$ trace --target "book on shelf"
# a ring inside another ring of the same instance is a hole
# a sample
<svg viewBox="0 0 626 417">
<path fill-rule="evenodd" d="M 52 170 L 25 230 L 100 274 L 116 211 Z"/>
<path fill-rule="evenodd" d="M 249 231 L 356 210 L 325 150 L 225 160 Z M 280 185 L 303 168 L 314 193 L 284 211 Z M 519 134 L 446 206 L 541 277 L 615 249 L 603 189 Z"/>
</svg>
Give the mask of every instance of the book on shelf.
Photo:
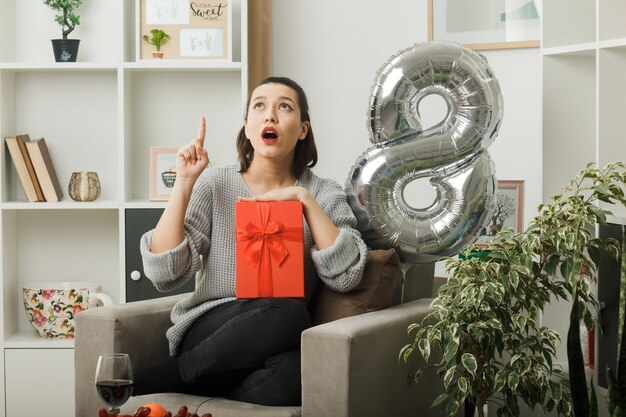
<svg viewBox="0 0 626 417">
<path fill-rule="evenodd" d="M 55 170 L 44 138 L 32 140 L 25 143 L 27 150 L 29 154 L 46 201 L 51 202 L 56 202 L 60 201 L 63 195 L 62 189 Z"/>
<path fill-rule="evenodd" d="M 38 202 L 38 197 L 35 188 L 19 144 L 16 137 L 6 137 L 5 142 L 9 151 L 10 155 L 27 198 L 28 202 Z"/>
<path fill-rule="evenodd" d="M 35 201 L 45 201 L 44 195 L 35 171 L 29 154 L 26 147 L 26 143 L 30 142 L 30 138 L 28 134 L 24 134 L 18 135 L 16 137 L 18 143 L 25 162 L 30 176 L 36 192 L 37 200 Z"/>
</svg>

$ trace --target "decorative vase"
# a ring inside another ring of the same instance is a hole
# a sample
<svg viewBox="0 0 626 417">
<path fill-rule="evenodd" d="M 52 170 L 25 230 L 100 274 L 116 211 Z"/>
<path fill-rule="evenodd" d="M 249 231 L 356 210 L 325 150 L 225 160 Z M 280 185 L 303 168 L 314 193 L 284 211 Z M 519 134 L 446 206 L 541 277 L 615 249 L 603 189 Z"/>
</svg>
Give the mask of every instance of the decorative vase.
<svg viewBox="0 0 626 417">
<path fill-rule="evenodd" d="M 79 45 L 80 40 L 74 39 L 51 39 L 54 54 L 56 62 L 76 62 Z"/>
<path fill-rule="evenodd" d="M 33 327 L 42 338 L 56 338 L 73 339 L 75 335 L 75 315 L 83 310 L 101 305 L 113 305 L 112 299 L 108 294 L 103 293 L 99 284 L 88 282 L 76 282 L 57 281 L 39 283 L 25 284 L 22 290 L 23 302 L 26 314 Z"/>
<path fill-rule="evenodd" d="M 97 172 L 73 172 L 70 181 L 68 188 L 68 193 L 73 200 L 82 202 L 87 201 L 94 201 L 100 196 L 101 188 Z"/>
<path fill-rule="evenodd" d="M 164 53 L 162 52 L 153 51 L 152 54 L 153 58 L 160 59 L 162 59 L 164 55 Z"/>
</svg>

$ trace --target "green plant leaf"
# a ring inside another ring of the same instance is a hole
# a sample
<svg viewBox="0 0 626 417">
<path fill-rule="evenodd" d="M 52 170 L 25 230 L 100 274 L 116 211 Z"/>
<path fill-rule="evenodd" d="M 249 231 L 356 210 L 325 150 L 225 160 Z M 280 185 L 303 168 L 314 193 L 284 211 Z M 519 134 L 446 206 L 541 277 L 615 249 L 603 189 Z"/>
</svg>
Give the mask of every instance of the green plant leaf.
<svg viewBox="0 0 626 417">
<path fill-rule="evenodd" d="M 428 361 L 428 359 L 430 355 L 430 343 L 428 339 L 420 339 L 418 343 L 418 347 L 425 361 Z"/>
<path fill-rule="evenodd" d="M 543 350 L 542 353 L 546 362 L 548 365 L 549 369 L 552 369 L 553 365 L 552 354 L 553 353 L 547 350 Z"/>
<path fill-rule="evenodd" d="M 475 376 L 475 373 L 477 369 L 477 362 L 475 356 L 470 353 L 467 353 L 467 352 L 462 354 L 461 358 L 461 362 L 467 371 L 473 376 Z"/>
<path fill-rule="evenodd" d="M 509 278 L 509 274 L 503 274 L 502 277 L 502 284 L 504 288 L 505 291 L 508 292 L 511 285 L 510 282 Z"/>
<path fill-rule="evenodd" d="M 422 325 L 418 323 L 413 323 L 409 325 L 407 329 L 407 333 L 410 335 L 414 330 L 422 328 Z"/>
<path fill-rule="evenodd" d="M 445 408 L 445 411 L 448 416 L 452 416 L 456 414 L 458 410 L 460 405 L 458 401 L 452 400 L 450 403 L 449 402 Z"/>
<path fill-rule="evenodd" d="M 486 321 L 486 324 L 490 327 L 495 329 L 502 330 L 502 325 L 500 321 L 496 319 L 490 319 Z"/>
<path fill-rule="evenodd" d="M 608 183 L 604 182 L 601 183 L 595 187 L 595 191 L 598 193 L 603 194 L 609 194 L 610 192 Z"/>
<path fill-rule="evenodd" d="M 507 386 L 512 390 L 515 390 L 519 384 L 520 378 L 518 374 L 514 372 L 511 372 L 508 376 Z"/>
<path fill-rule="evenodd" d="M 569 257 L 567 260 L 562 263 L 561 262 L 560 271 L 562 276 L 565 280 L 569 280 L 572 272 L 572 266 L 573 262 Z"/>
<path fill-rule="evenodd" d="M 558 403 L 560 407 L 561 413 L 562 414 L 567 416 L 571 415 L 572 411 L 572 409 L 571 402 L 567 401 L 562 401 Z"/>
<path fill-rule="evenodd" d="M 561 401 L 563 397 L 563 393 L 560 385 L 556 384 L 554 384 L 551 388 L 551 397 L 557 402 Z"/>
<path fill-rule="evenodd" d="M 494 251 L 486 256 L 492 259 L 497 259 L 504 260 L 508 259 L 507 253 L 506 255 L 505 253 L 498 251 Z"/>
<path fill-rule="evenodd" d="M 422 369 L 418 369 L 414 372 L 412 380 L 413 383 L 417 383 L 421 377 L 423 373 L 424 370 Z M 411 385 L 410 383 L 409 385 Z"/>
<path fill-rule="evenodd" d="M 442 338 L 441 330 L 435 327 L 433 328 L 431 328 L 429 334 L 429 340 L 434 341 L 441 342 L 441 336 Z"/>
<path fill-rule="evenodd" d="M 447 280 L 449 281 L 439 287 L 438 292 L 444 293 L 454 289 L 458 288 L 458 286 L 457 282 L 452 280 Z"/>
<path fill-rule="evenodd" d="M 544 265 L 544 269 L 549 276 L 553 276 L 556 275 L 557 268 L 559 264 L 560 260 L 560 256 L 556 255 L 552 255 Z"/>
<path fill-rule="evenodd" d="M 549 403 L 553 400 L 552 390 L 548 389 L 544 389 L 541 396 L 541 403 L 545 409 L 546 408 L 547 408 Z"/>
<path fill-rule="evenodd" d="M 500 391 L 505 386 L 507 377 L 507 371 L 503 369 L 497 372 L 494 380 L 493 387 L 493 392 L 496 393 Z"/>
<path fill-rule="evenodd" d="M 519 275 L 517 271 L 511 271 L 509 275 L 509 278 L 510 284 L 513 289 L 517 289 L 517 288 L 519 284 Z"/>
<path fill-rule="evenodd" d="M 456 370 L 456 366 L 453 366 L 447 370 L 444 376 L 444 387 L 447 389 L 453 380 Z"/>
<path fill-rule="evenodd" d="M 588 178 L 593 179 L 597 178 L 597 174 L 595 171 L 589 170 L 585 170 L 583 176 L 583 178 Z M 589 168 L 590 167 L 590 163 L 586 166 Z"/>
<path fill-rule="evenodd" d="M 413 345 L 409 344 L 406 344 L 401 350 L 399 354 L 398 361 L 402 361 L 402 359 L 405 363 L 407 362 L 409 357 L 413 351 L 414 349 Z"/>
<path fill-rule="evenodd" d="M 469 385 L 467 379 L 464 377 L 460 377 L 457 382 L 457 385 L 460 393 L 462 397 L 466 397 L 468 390 Z"/>
<path fill-rule="evenodd" d="M 449 362 L 453 359 L 456 354 L 458 350 L 458 342 L 452 341 L 446 346 L 444 356 L 444 362 Z"/>
<path fill-rule="evenodd" d="M 449 395 L 445 393 L 444 394 L 440 394 L 433 402 L 431 406 L 431 407 L 435 407 L 439 405 L 449 398 Z"/>
<path fill-rule="evenodd" d="M 604 211 L 599 207 L 594 205 L 591 205 L 587 206 L 587 212 L 595 218 L 598 223 L 606 223 L 606 215 Z"/>
</svg>

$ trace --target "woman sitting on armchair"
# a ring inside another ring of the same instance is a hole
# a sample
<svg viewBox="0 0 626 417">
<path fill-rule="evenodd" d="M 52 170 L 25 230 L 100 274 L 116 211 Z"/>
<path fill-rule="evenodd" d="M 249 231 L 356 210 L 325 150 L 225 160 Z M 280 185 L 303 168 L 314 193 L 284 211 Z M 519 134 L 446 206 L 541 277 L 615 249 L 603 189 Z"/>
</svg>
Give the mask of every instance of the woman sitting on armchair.
<svg viewBox="0 0 626 417">
<path fill-rule="evenodd" d="M 194 278 L 197 271 L 204 270 L 193 294 L 176 304 L 171 313 L 172 325 L 167 332 L 171 356 L 134 377 L 134 395 L 173 391 L 213 396 L 266 405 L 299 405 L 301 401 L 300 366 L 300 333 L 311 325 L 307 305 L 320 283 L 336 291 L 347 292 L 359 284 L 366 263 L 367 248 L 355 226 L 356 220 L 348 204 L 342 187 L 335 181 L 318 177 L 311 170 L 317 158 L 306 95 L 300 86 L 289 78 L 271 77 L 260 83 L 249 97 L 244 124 L 237 137 L 239 166 L 207 167 L 209 160 L 204 145 L 206 122 L 202 116 L 197 139 L 178 150 L 176 166 L 177 176 L 169 201 L 156 227 L 141 238 L 141 249 L 146 275 L 160 291 L 169 291 Z M 240 200 L 261 201 L 298 200 L 302 202 L 305 221 L 304 234 L 304 267 L 305 299 L 267 298 L 237 300 L 235 296 L 235 203 Z"/>
</svg>

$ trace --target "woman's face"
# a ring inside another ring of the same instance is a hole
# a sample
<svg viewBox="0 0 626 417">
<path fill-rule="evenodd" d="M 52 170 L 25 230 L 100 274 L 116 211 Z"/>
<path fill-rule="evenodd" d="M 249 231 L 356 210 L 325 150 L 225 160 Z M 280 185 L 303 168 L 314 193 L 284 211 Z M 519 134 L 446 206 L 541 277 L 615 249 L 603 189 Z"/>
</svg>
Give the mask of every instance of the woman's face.
<svg viewBox="0 0 626 417">
<path fill-rule="evenodd" d="M 245 122 L 245 132 L 255 151 L 255 157 L 277 158 L 292 157 L 287 160 L 291 163 L 294 150 L 298 140 L 303 140 L 306 136 L 309 126 L 308 122 L 301 122 L 301 114 L 296 91 L 287 86 L 277 83 L 259 85 L 252 93 L 247 118 Z"/>
</svg>

